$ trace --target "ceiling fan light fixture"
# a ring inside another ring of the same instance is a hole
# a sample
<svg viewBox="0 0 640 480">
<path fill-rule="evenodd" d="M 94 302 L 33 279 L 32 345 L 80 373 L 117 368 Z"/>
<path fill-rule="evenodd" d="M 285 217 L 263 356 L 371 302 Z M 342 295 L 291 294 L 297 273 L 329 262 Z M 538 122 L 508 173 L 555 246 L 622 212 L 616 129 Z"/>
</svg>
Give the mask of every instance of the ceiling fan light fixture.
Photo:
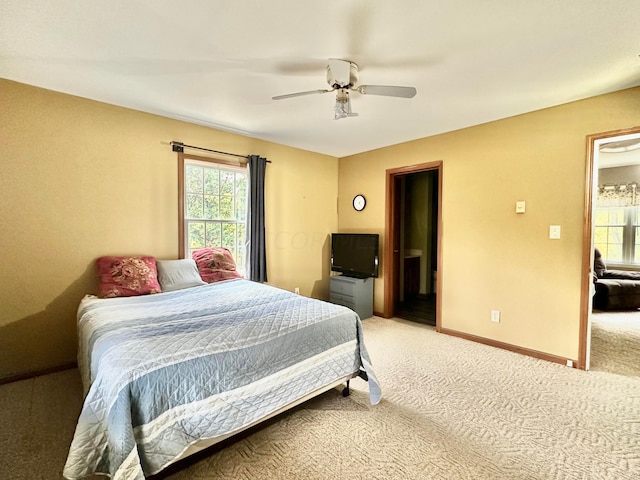
<svg viewBox="0 0 640 480">
<path fill-rule="evenodd" d="M 336 104 L 335 108 L 334 119 L 335 120 L 345 118 L 348 116 L 346 111 L 340 106 Z"/>
<path fill-rule="evenodd" d="M 339 89 L 336 98 L 336 102 L 334 108 L 334 119 L 336 120 L 348 117 L 358 116 L 358 113 L 352 113 L 349 94 L 348 90 L 344 89 Z"/>
</svg>

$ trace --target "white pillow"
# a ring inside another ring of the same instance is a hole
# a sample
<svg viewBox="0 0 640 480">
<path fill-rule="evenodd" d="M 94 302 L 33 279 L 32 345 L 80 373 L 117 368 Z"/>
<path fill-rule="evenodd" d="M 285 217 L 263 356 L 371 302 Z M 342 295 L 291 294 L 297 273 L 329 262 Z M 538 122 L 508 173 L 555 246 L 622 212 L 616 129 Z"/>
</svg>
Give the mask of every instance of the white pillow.
<svg viewBox="0 0 640 480">
<path fill-rule="evenodd" d="M 158 280 L 161 286 L 163 292 L 167 292 L 207 284 L 201 278 L 194 260 L 190 259 L 180 259 L 178 260 L 156 260 L 158 275 Z"/>
</svg>

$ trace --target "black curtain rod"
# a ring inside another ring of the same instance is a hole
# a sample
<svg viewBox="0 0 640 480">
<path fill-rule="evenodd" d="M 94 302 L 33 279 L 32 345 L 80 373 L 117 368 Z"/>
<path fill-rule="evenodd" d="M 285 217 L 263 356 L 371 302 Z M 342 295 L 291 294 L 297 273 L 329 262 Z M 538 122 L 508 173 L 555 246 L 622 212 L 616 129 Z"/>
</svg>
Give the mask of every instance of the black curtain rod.
<svg viewBox="0 0 640 480">
<path fill-rule="evenodd" d="M 170 144 L 172 146 L 172 150 L 175 152 L 183 153 L 185 148 L 189 148 L 201 150 L 215 153 L 220 154 L 246 159 L 248 159 L 248 156 L 237 154 L 219 151 L 190 145 L 185 144 L 181 142 L 171 141 Z M 271 163 L 271 161 L 267 160 L 267 163 Z"/>
</svg>

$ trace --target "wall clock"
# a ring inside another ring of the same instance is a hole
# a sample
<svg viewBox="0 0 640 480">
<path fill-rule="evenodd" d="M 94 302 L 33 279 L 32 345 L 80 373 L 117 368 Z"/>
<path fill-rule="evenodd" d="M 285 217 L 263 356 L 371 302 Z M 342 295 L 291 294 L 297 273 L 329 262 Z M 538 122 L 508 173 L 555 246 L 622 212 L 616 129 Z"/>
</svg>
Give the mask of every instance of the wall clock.
<svg viewBox="0 0 640 480">
<path fill-rule="evenodd" d="M 361 211 L 365 208 L 366 204 L 366 200 L 364 196 L 360 194 L 357 194 L 353 199 L 353 208 L 357 211 Z"/>
</svg>

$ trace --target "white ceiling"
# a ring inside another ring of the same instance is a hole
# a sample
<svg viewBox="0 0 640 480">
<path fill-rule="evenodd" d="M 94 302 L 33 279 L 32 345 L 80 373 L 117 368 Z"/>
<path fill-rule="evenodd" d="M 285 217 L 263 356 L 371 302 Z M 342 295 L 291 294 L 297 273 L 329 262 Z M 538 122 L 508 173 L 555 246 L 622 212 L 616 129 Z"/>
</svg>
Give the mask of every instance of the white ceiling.
<svg viewBox="0 0 640 480">
<path fill-rule="evenodd" d="M 0 76 L 8 79 L 322 153 L 341 157 L 614 91 L 640 85 L 640 6 L 637 0 L 395 0 L 270 0 L 181 0 L 120 0 L 104 1 L 68 0 L 0 0 Z M 360 84 L 416 86 L 418 94 L 412 99 L 352 94 L 352 108 L 360 117 L 333 120 L 334 93 L 272 101 L 271 96 L 325 88 L 327 58 L 349 59 L 360 66 Z"/>
</svg>

